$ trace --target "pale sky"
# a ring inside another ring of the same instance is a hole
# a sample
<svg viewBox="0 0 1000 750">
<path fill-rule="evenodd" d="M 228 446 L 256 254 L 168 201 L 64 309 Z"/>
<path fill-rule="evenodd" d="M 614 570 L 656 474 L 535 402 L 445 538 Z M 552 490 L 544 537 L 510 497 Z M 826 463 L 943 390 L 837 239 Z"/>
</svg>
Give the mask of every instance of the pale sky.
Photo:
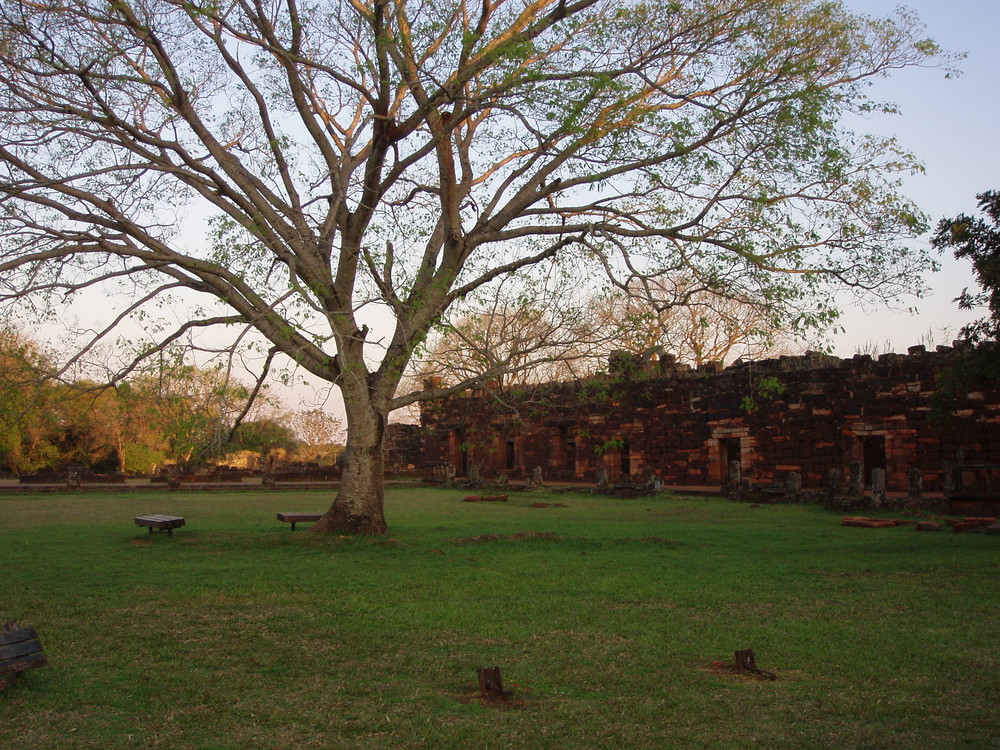
<svg viewBox="0 0 1000 750">
<path fill-rule="evenodd" d="M 876 97 L 891 100 L 899 105 L 902 113 L 890 118 L 880 117 L 870 123 L 872 132 L 893 134 L 926 165 L 926 173 L 904 179 L 904 190 L 931 218 L 932 227 L 939 219 L 975 211 L 977 193 L 1000 188 L 1000 0 L 912 0 L 900 4 L 894 0 L 845 0 L 846 5 L 857 12 L 879 16 L 890 15 L 899 4 L 914 10 L 926 27 L 926 36 L 935 40 L 945 50 L 968 54 L 958 65 L 963 75 L 948 80 L 940 70 L 905 70 L 878 84 Z M 962 314 L 952 301 L 966 287 L 976 285 L 969 265 L 942 256 L 943 270 L 926 279 L 933 292 L 927 297 L 909 302 L 919 310 L 916 316 L 883 310 L 848 310 L 842 321 L 846 333 L 832 337 L 836 355 L 849 357 L 870 341 L 883 351 L 887 339 L 898 353 L 919 342 L 930 329 L 937 343 L 949 343 L 963 323 L 979 315 Z M 947 338 L 940 331 L 950 329 Z"/>
</svg>

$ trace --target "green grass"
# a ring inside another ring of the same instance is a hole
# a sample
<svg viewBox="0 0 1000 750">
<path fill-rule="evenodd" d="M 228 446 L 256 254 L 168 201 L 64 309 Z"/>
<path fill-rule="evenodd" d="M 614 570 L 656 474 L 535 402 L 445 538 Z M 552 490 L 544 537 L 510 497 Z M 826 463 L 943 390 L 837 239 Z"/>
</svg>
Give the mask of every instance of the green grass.
<svg viewBox="0 0 1000 750">
<path fill-rule="evenodd" d="M 63 748 L 905 748 L 1000 747 L 1000 591 L 1000 538 L 981 534 L 917 533 L 910 527 L 863 529 L 840 527 L 839 518 L 815 507 L 750 505 L 670 496 L 622 500 L 581 494 L 519 493 L 506 504 L 463 504 L 461 491 L 399 487 L 388 492 L 387 515 L 393 534 L 385 539 L 320 537 L 275 521 L 275 511 L 324 510 L 330 497 L 321 492 L 0 496 L 0 618 L 37 627 L 51 662 L 0 695 L 0 747 Z M 476 668 L 498 664 L 517 701 L 505 709 L 476 701 Z M 778 673 L 777 681 L 741 678 L 711 667 L 714 662 L 731 663 L 738 648 L 754 648 L 759 666 Z M 189 524 L 170 537 L 132 526 L 132 516 L 146 513 L 182 514 Z M 549 532 L 556 538 L 502 538 L 521 532 Z M 567 507 L 530 508 L 537 501 L 565 503 Z M 462 542 L 490 533 L 501 538 Z"/>
</svg>

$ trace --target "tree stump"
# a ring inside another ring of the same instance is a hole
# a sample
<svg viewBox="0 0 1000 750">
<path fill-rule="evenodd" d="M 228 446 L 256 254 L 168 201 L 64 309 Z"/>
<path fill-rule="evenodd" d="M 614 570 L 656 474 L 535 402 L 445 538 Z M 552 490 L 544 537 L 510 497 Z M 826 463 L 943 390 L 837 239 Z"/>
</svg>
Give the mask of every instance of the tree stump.
<svg viewBox="0 0 1000 750">
<path fill-rule="evenodd" d="M 755 661 L 755 655 L 753 649 L 746 649 L 735 651 L 735 659 L 737 670 L 742 672 L 744 671 L 755 672 L 757 668 Z"/>
<path fill-rule="evenodd" d="M 485 699 L 505 699 L 507 694 L 503 687 L 501 672 L 499 666 L 494 666 L 489 668 L 484 668 L 478 669 L 478 678 L 481 697 Z"/>
<path fill-rule="evenodd" d="M 735 651 L 735 659 L 737 671 L 741 673 L 745 672 L 765 676 L 772 680 L 776 680 L 776 674 L 772 672 L 762 669 L 756 666 L 754 653 L 752 649 L 746 649 Z"/>
</svg>

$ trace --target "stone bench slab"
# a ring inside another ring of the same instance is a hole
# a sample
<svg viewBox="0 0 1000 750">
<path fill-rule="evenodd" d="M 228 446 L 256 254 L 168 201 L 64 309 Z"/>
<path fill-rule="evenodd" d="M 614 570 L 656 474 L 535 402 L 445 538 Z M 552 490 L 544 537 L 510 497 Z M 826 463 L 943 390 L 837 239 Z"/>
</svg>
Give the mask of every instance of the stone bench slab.
<svg viewBox="0 0 1000 750">
<path fill-rule="evenodd" d="M 155 514 L 151 515 L 138 516 L 134 518 L 135 524 L 141 527 L 147 527 L 151 534 L 154 529 L 165 530 L 172 536 L 172 529 L 181 527 L 185 525 L 185 519 L 182 517 Z"/>
</svg>

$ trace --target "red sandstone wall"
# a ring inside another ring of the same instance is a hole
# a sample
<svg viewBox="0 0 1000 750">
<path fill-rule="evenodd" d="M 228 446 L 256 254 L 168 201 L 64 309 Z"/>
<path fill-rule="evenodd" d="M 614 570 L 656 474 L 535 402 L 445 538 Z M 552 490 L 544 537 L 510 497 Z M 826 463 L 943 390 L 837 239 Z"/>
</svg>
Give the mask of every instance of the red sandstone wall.
<svg viewBox="0 0 1000 750">
<path fill-rule="evenodd" d="M 406 473 L 415 471 L 423 463 L 422 450 L 422 436 L 420 427 L 416 425 L 399 423 L 389 423 L 386 428 L 383 447 L 385 471 L 392 474 Z"/>
<path fill-rule="evenodd" d="M 543 466 L 546 479 L 594 481 L 599 464 L 606 466 L 611 480 L 637 479 L 656 472 L 669 485 L 720 485 L 727 474 L 727 462 L 739 457 L 745 474 L 758 484 L 783 481 L 790 471 L 800 472 L 805 487 L 822 487 L 830 467 L 840 467 L 847 479 L 852 461 L 863 462 L 866 470 L 883 465 L 889 490 L 905 490 L 910 467 L 922 469 L 926 491 L 940 490 L 944 465 L 961 457 L 968 462 L 1000 463 L 1000 387 L 969 394 L 959 405 L 959 412 L 947 422 L 933 422 L 927 417 L 936 374 L 954 355 L 947 352 L 925 353 L 916 348 L 912 355 L 884 355 L 876 361 L 864 356 L 846 360 L 816 355 L 734 365 L 722 372 L 656 363 L 626 377 L 610 376 L 581 383 L 542 386 L 531 393 L 531 406 L 504 413 L 488 408 L 480 399 L 467 394 L 424 409 L 424 462 L 452 463 L 461 475 L 477 466 L 486 480 L 503 473 L 513 479 L 529 476 L 535 466 Z M 778 379 L 785 391 L 771 400 L 756 398 L 756 408 L 748 412 L 743 399 L 753 395 L 752 383 L 762 375 Z"/>
</svg>

